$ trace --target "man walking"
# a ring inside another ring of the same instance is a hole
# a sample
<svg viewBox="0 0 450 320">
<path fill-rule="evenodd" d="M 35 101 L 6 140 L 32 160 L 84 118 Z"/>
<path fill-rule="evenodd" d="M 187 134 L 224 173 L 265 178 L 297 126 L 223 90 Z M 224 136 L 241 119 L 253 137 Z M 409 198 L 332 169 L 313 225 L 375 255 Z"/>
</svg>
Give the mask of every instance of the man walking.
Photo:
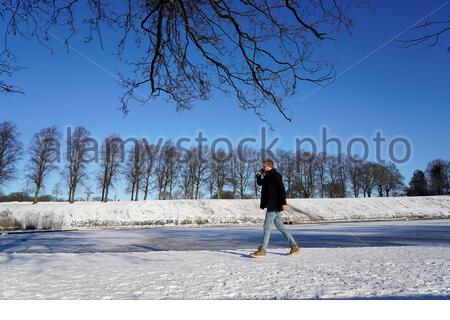
<svg viewBox="0 0 450 320">
<path fill-rule="evenodd" d="M 287 211 L 288 207 L 286 201 L 286 194 L 281 174 L 273 167 L 273 161 L 269 159 L 264 161 L 264 167 L 256 174 L 257 184 L 262 186 L 260 206 L 261 210 L 267 208 L 264 225 L 264 232 L 263 243 L 256 252 L 249 254 L 253 257 L 263 257 L 266 255 L 266 251 L 269 241 L 272 224 L 275 223 L 276 228 L 283 234 L 290 243 L 291 249 L 288 255 L 294 255 L 299 253 L 300 249 L 292 236 L 286 229 L 283 224 L 280 211 Z"/>
</svg>

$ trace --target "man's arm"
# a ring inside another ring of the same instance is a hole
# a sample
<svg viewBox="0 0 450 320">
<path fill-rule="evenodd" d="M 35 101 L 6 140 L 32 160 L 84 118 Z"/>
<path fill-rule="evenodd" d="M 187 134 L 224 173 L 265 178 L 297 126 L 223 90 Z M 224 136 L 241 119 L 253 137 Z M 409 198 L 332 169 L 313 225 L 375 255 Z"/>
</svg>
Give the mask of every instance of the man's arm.
<svg viewBox="0 0 450 320">
<path fill-rule="evenodd" d="M 286 193 L 285 188 L 283 183 L 281 174 L 277 174 L 276 177 L 277 188 L 279 192 L 279 194 L 281 201 L 281 205 L 283 205 L 283 206 L 287 204 L 286 199 Z"/>
<path fill-rule="evenodd" d="M 262 186 L 263 182 L 263 178 L 261 173 L 258 172 L 256 175 L 256 180 L 258 185 L 261 186 Z"/>
</svg>

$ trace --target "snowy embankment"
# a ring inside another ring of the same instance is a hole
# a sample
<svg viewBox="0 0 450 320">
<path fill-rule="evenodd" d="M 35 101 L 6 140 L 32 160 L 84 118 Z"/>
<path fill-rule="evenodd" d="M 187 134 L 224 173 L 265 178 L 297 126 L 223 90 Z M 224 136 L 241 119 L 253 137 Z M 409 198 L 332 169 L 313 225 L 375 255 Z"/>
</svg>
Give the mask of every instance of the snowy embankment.
<svg viewBox="0 0 450 320">
<path fill-rule="evenodd" d="M 126 201 L 104 203 L 98 202 L 79 202 L 72 204 L 60 202 L 41 203 L 37 204 L 13 202 L 7 203 L 0 203 L 0 228 L 9 229 L 47 229 L 70 228 L 107 227 L 181 225 L 204 225 L 247 224 L 262 223 L 264 219 L 264 211 L 259 208 L 259 199 L 249 200 L 153 200 L 132 202 Z M 284 220 L 290 223 L 340 222 L 382 220 L 450 218 L 450 196 L 441 196 L 437 197 L 411 197 L 336 199 L 288 199 L 289 211 L 284 214 Z"/>
<path fill-rule="evenodd" d="M 265 259 L 250 259 L 245 255 L 251 250 L 133 252 L 31 254 L 13 253 L 0 255 L 0 299 L 306 299 L 375 298 L 442 299 L 450 298 L 450 247 L 401 246 L 396 247 L 340 248 L 305 248 L 299 256 L 285 257 L 286 249 L 271 249 Z"/>
</svg>

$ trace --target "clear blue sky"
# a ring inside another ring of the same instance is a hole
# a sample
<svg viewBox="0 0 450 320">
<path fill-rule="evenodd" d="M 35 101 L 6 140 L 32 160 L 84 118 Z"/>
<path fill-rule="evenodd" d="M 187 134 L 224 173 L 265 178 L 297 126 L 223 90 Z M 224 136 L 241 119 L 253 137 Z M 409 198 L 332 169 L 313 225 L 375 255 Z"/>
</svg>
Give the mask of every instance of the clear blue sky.
<svg viewBox="0 0 450 320">
<path fill-rule="evenodd" d="M 370 139 L 380 130 L 388 140 L 398 136 L 407 137 L 412 142 L 413 152 L 411 160 L 399 167 L 408 182 L 413 171 L 418 168 L 425 169 L 428 161 L 437 158 L 450 159 L 450 145 L 448 141 L 450 134 L 450 55 L 444 46 L 425 50 L 416 47 L 403 49 L 395 42 L 385 43 L 446 1 L 373 1 L 372 6 L 365 6 L 353 12 L 354 28 L 351 35 L 342 35 L 339 41 L 323 45 L 322 51 L 324 55 L 336 61 L 337 74 L 346 70 L 335 82 L 304 99 L 315 87 L 308 85 L 301 87 L 298 94 L 289 100 L 290 111 L 294 119 L 290 124 L 277 113 L 268 109 L 266 114 L 276 131 L 269 134 L 282 138 L 277 147 L 293 149 L 295 137 L 310 137 L 320 142 L 321 126 L 328 126 L 330 136 L 341 138 L 344 142 L 356 136 Z M 0 96 L 0 119 L 17 123 L 26 147 L 33 133 L 45 126 L 56 125 L 62 130 L 67 126 L 81 125 L 87 127 L 98 140 L 113 132 L 119 133 L 124 137 L 148 137 L 152 142 L 158 137 L 175 139 L 183 135 L 194 138 L 200 129 L 211 139 L 221 136 L 237 141 L 240 137 L 249 136 L 257 137 L 261 122 L 253 113 L 239 109 L 233 99 L 217 94 L 208 102 L 195 104 L 193 110 L 177 113 L 174 106 L 159 100 L 153 101 L 146 106 L 133 108 L 128 116 L 124 117 L 117 108 L 122 90 L 113 77 L 72 51 L 68 52 L 62 44 L 53 40 L 53 55 L 35 41 L 29 42 L 18 39 L 12 42 L 20 65 L 27 68 L 14 75 L 13 82 L 25 89 L 26 95 Z M 107 43 L 103 52 L 96 43 L 86 44 L 75 38 L 71 45 L 112 73 L 123 69 L 123 63 L 111 54 L 112 44 Z M 21 190 L 23 183 L 23 172 L 19 172 L 21 178 L 9 184 L 5 191 Z M 450 4 L 429 18 L 449 18 Z M 119 187 L 115 194 L 124 199 L 123 187 Z M 372 54 L 349 70 L 349 66 L 371 53 Z M 49 192 L 56 178 L 54 174 L 49 183 Z M 375 152 L 371 145 L 371 156 Z"/>
</svg>

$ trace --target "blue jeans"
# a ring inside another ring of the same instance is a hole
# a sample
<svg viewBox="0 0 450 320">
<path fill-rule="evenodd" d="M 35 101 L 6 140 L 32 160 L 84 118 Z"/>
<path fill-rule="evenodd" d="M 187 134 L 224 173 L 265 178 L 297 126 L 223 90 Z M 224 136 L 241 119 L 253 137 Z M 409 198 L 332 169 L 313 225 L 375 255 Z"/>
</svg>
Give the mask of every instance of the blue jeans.
<svg viewBox="0 0 450 320">
<path fill-rule="evenodd" d="M 273 222 L 274 222 L 276 227 L 286 238 L 291 246 L 297 245 L 296 241 L 295 240 L 292 236 L 286 229 L 282 221 L 281 216 L 281 212 L 277 211 L 267 211 L 266 213 L 264 225 L 264 234 L 262 248 L 265 249 L 267 248 L 269 242 L 271 230 Z"/>
</svg>

